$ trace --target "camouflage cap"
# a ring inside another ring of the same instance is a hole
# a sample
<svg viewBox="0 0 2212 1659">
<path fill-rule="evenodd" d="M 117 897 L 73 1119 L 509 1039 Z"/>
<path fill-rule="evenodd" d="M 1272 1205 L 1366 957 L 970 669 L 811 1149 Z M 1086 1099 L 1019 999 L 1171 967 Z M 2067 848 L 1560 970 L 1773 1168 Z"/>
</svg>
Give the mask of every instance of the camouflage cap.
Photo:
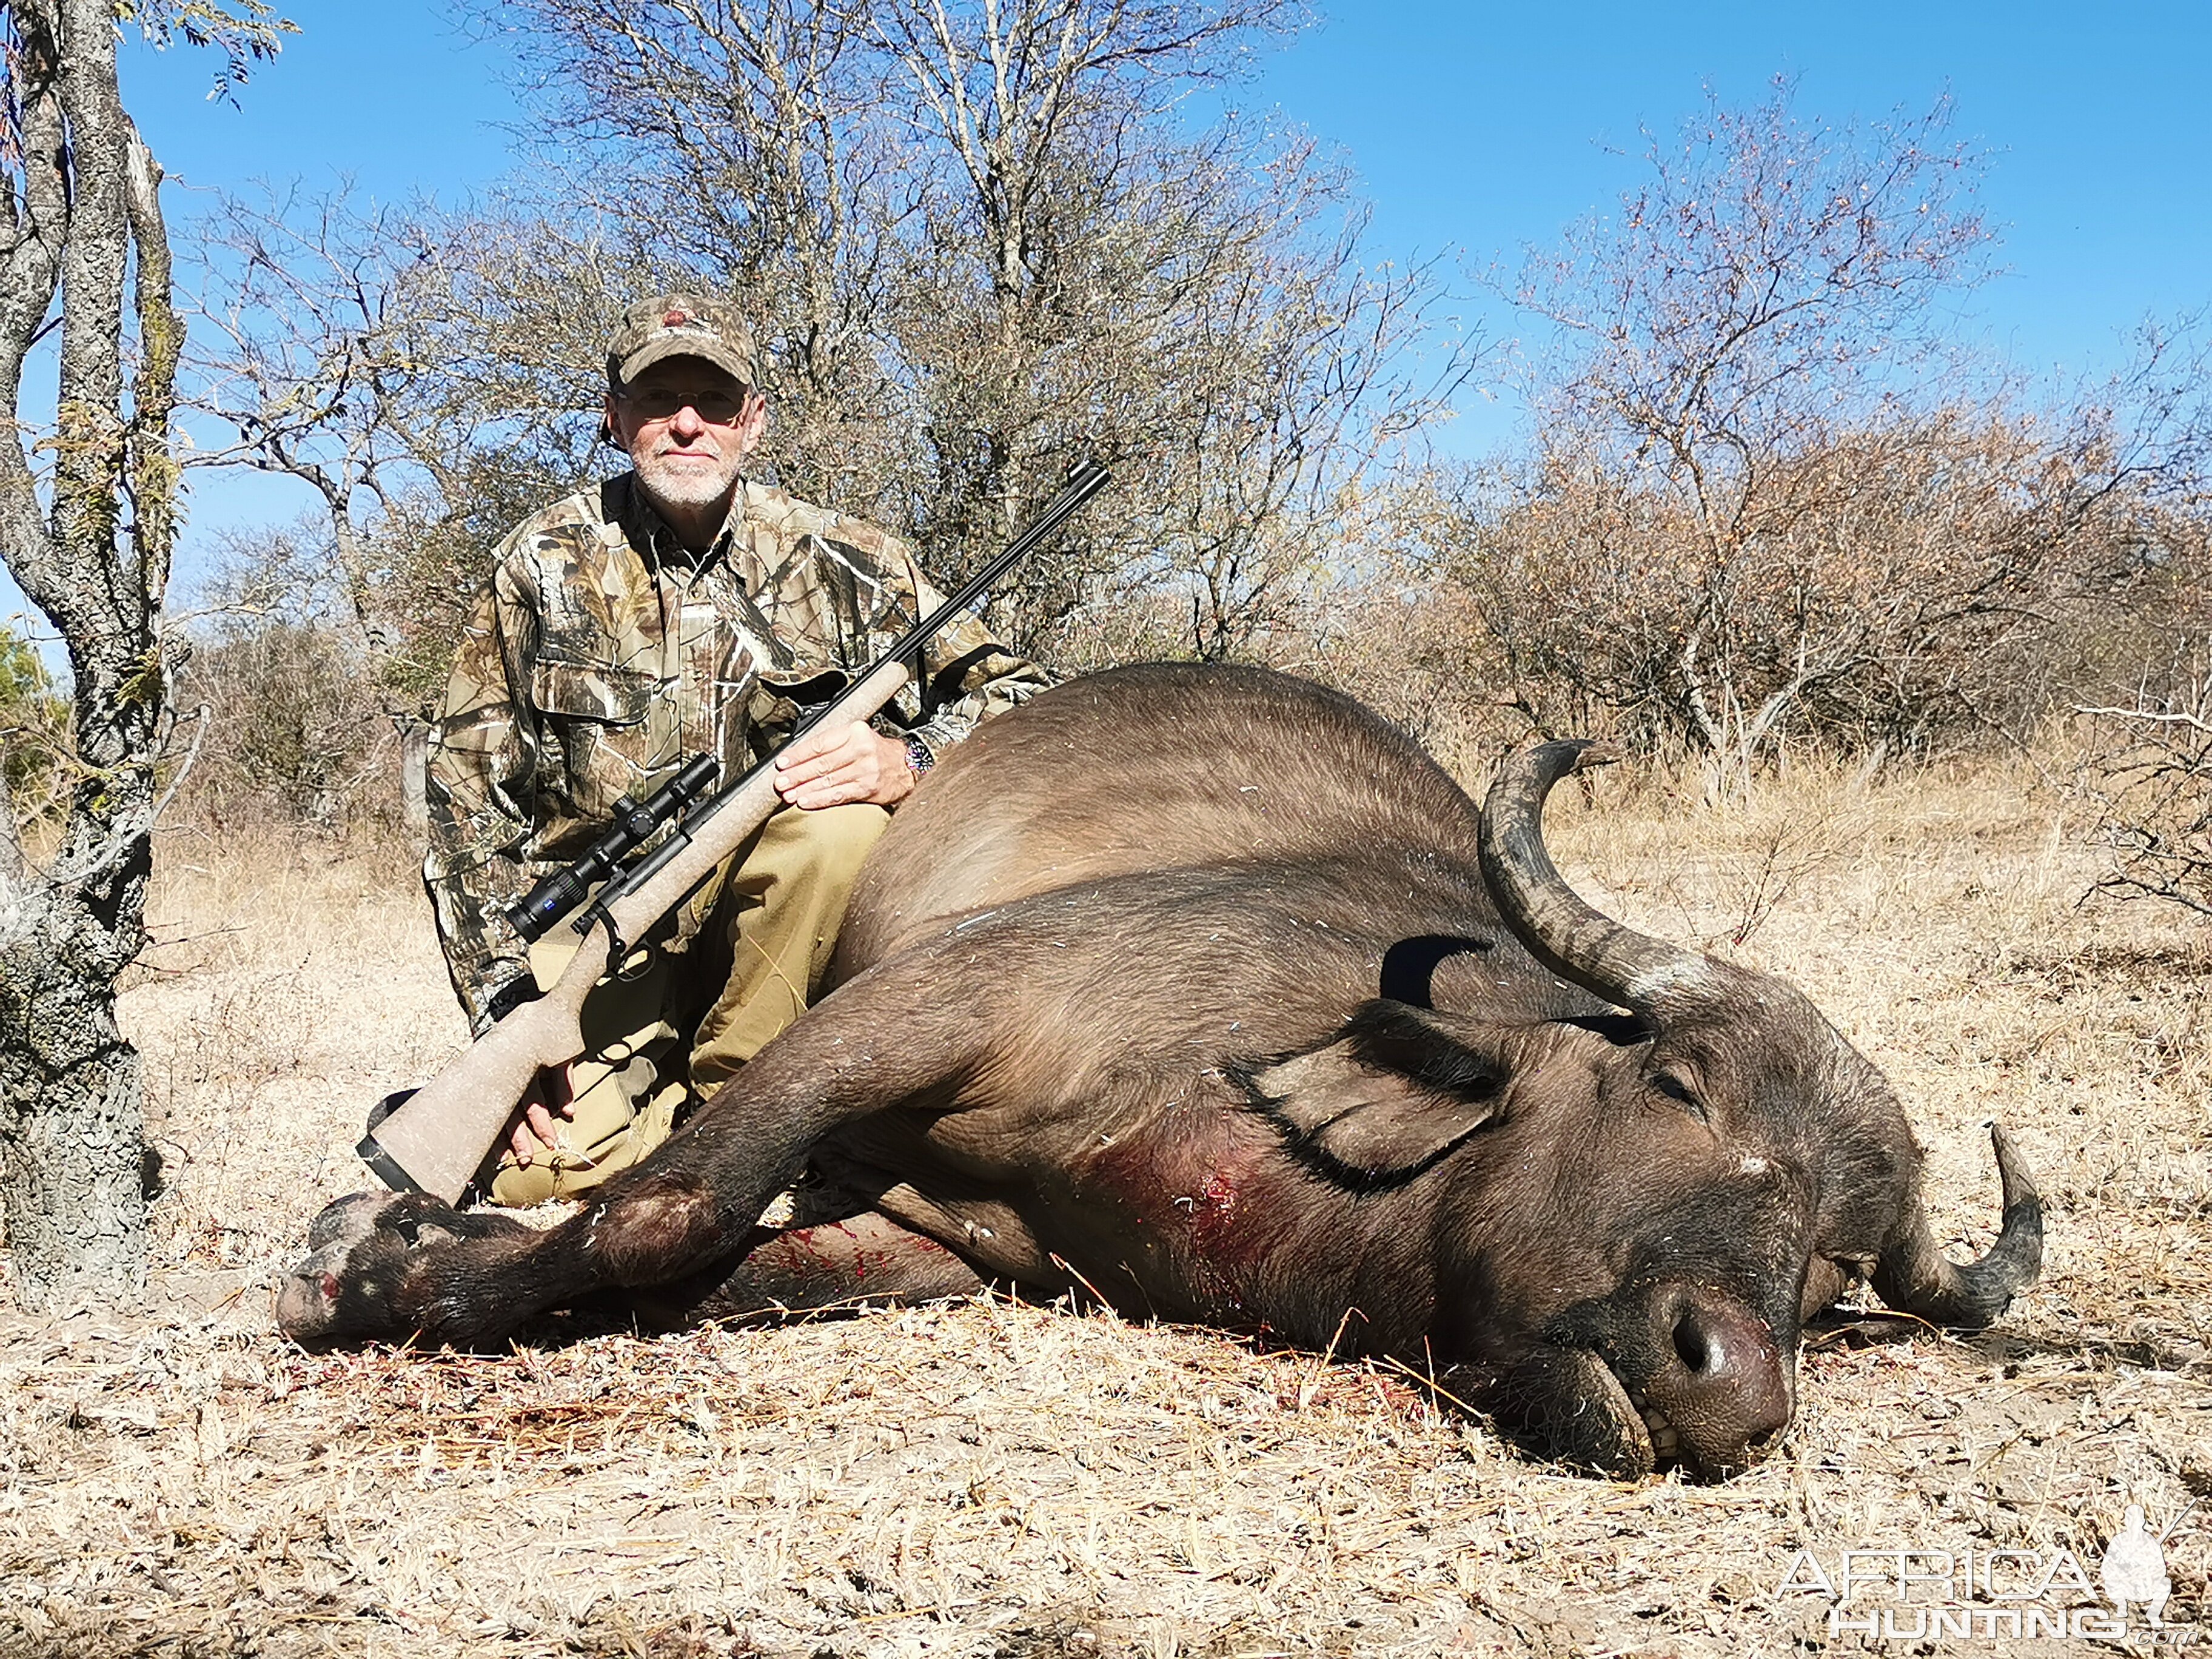
<svg viewBox="0 0 2212 1659">
<path fill-rule="evenodd" d="M 610 387 L 619 388 L 654 363 L 677 356 L 699 357 L 729 374 L 747 387 L 756 386 L 755 347 L 749 328 L 726 303 L 697 293 L 681 292 L 654 296 L 629 307 L 610 341 L 606 368 Z"/>
</svg>

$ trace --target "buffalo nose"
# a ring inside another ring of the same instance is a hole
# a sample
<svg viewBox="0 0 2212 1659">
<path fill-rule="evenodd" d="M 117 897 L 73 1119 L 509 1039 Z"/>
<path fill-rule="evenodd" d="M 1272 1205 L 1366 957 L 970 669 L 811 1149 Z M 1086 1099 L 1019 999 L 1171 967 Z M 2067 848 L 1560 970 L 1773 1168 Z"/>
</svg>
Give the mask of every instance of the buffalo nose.
<svg viewBox="0 0 2212 1659">
<path fill-rule="evenodd" d="M 1707 1474 L 1720 1475 L 1747 1468 L 1771 1448 L 1790 1420 L 1794 1406 L 1790 1360 L 1766 1322 L 1734 1297 L 1699 1286 L 1675 1285 L 1655 1297 L 1654 1312 L 1660 1363 L 1644 1391 L 1648 1415 L 1657 1418 L 1654 1437 L 1674 1438 Z"/>
<path fill-rule="evenodd" d="M 1677 1310 L 1672 1333 L 1672 1345 L 1681 1366 L 1693 1378 L 1718 1378 L 1736 1355 L 1730 1352 L 1732 1346 L 1740 1355 L 1740 1346 L 1729 1343 L 1718 1327 L 1723 1323 L 1687 1301 Z"/>
</svg>

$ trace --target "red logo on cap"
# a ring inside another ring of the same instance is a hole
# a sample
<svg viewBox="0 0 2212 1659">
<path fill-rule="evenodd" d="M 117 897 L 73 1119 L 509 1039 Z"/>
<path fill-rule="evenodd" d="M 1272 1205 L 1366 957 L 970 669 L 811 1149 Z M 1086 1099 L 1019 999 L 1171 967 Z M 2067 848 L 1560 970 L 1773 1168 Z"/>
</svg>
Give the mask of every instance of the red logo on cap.
<svg viewBox="0 0 2212 1659">
<path fill-rule="evenodd" d="M 681 310 L 672 310 L 664 316 L 662 326 L 666 327 L 676 327 L 688 325 L 692 319 L 690 314 Z"/>
</svg>

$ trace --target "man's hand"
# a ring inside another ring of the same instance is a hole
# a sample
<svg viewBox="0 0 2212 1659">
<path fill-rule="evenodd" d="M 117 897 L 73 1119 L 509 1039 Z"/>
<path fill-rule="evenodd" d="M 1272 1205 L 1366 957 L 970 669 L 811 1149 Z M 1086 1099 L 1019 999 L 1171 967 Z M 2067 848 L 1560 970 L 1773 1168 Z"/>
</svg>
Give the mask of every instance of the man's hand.
<svg viewBox="0 0 2212 1659">
<path fill-rule="evenodd" d="M 880 735 L 864 721 L 813 732 L 776 758 L 775 785 L 783 802 L 809 810 L 840 804 L 866 802 L 889 807 L 913 792 L 915 780 L 902 742 Z"/>
<path fill-rule="evenodd" d="M 524 1114 L 514 1121 L 508 1143 L 517 1164 L 527 1168 L 538 1154 L 556 1149 L 560 1145 L 561 1127 L 556 1121 L 556 1114 L 564 1120 L 574 1116 L 574 1106 L 568 1065 L 541 1068 L 523 1098 Z"/>
</svg>

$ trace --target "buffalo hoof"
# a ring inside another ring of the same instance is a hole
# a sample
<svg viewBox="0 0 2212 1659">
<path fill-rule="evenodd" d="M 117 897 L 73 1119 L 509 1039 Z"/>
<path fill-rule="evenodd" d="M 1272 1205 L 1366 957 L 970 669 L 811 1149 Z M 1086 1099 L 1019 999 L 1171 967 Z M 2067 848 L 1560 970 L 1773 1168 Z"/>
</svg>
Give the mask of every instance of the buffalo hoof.
<svg viewBox="0 0 2212 1659">
<path fill-rule="evenodd" d="M 343 1285 L 337 1271 L 347 1265 L 349 1246 L 336 1243 L 313 1253 L 295 1265 L 278 1285 L 275 1311 L 278 1329 L 287 1338 L 310 1350 L 328 1346 L 343 1338 L 337 1328 L 337 1310 Z"/>
<path fill-rule="evenodd" d="M 319 1251 L 332 1244 L 350 1244 L 367 1237 L 374 1231 L 378 1214 L 398 1201 L 398 1194 L 379 1191 L 364 1191 L 346 1195 L 325 1207 L 310 1225 L 307 1242 L 310 1251 Z"/>
<path fill-rule="evenodd" d="M 275 1311 L 279 1331 L 304 1347 L 316 1349 L 368 1340 L 405 1340 L 419 1334 L 452 1335 L 429 1330 L 425 1305 L 429 1287 L 464 1264 L 452 1261 L 457 1248 L 473 1242 L 529 1236 L 529 1230 L 506 1216 L 464 1214 L 427 1195 L 361 1193 L 337 1200 L 319 1213 L 309 1230 L 310 1253 L 289 1270 L 277 1286 Z"/>
</svg>

